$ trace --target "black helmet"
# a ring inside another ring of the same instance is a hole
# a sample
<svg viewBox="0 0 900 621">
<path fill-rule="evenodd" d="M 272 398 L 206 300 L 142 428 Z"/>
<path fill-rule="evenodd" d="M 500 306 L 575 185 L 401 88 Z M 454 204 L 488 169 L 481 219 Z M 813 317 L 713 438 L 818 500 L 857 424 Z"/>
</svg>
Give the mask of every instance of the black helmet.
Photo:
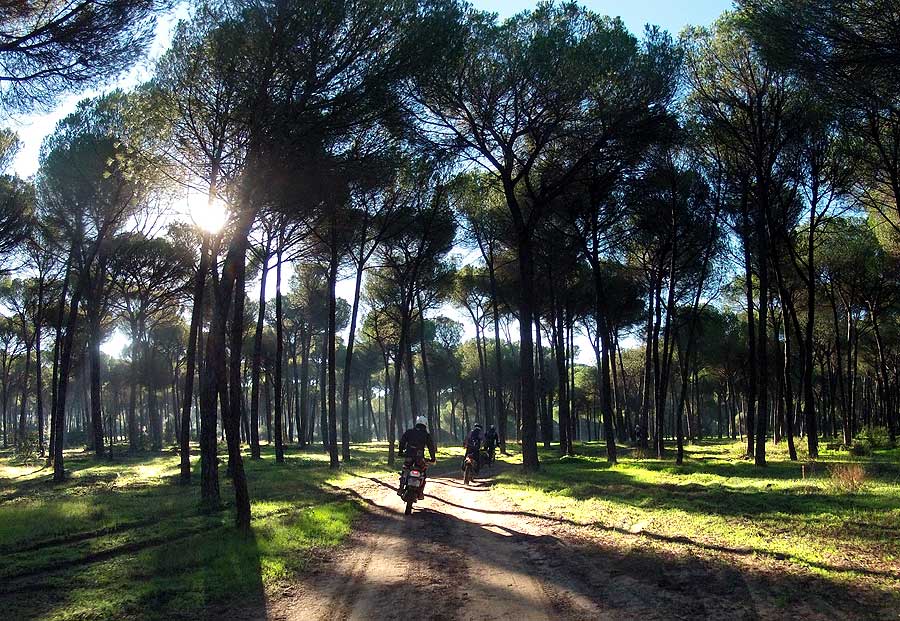
<svg viewBox="0 0 900 621">
<path fill-rule="evenodd" d="M 479 423 L 475 423 L 474 428 L 477 429 L 481 429 L 482 427 L 483 426 Z"/>
<path fill-rule="evenodd" d="M 494 429 L 495 431 L 495 427 L 494 425 L 490 425 L 489 429 L 493 431 Z"/>
</svg>

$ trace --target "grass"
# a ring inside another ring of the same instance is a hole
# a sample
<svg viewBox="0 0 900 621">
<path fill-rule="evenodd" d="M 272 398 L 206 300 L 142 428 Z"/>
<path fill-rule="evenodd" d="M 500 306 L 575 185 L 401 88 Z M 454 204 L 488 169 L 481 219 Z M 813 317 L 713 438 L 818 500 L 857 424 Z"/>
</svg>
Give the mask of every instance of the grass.
<svg viewBox="0 0 900 621">
<path fill-rule="evenodd" d="M 878 451 L 869 458 L 849 458 L 847 452 L 823 451 L 818 462 L 789 462 L 785 447 L 769 447 L 769 466 L 760 469 L 743 457 L 743 444 L 727 442 L 706 442 L 686 447 L 685 465 L 675 466 L 674 460 L 636 459 L 626 450 L 616 466 L 607 465 L 604 444 L 579 444 L 576 457 L 559 457 L 555 451 L 542 451 L 541 472 L 526 478 L 517 468 L 507 468 L 498 475 L 496 487 L 525 512 L 550 513 L 561 520 L 583 526 L 581 530 L 612 542 L 638 538 L 637 545 L 684 555 L 698 554 L 745 562 L 757 571 L 771 566 L 773 573 L 798 572 L 818 577 L 831 584 L 878 590 L 900 606 L 900 450 Z M 836 466 L 851 461 L 865 471 L 865 481 L 853 494 L 831 477 Z M 516 464 L 521 458 L 515 454 L 507 459 Z"/>
<path fill-rule="evenodd" d="M 250 610 L 264 605 L 264 594 L 303 570 L 309 560 L 342 542 L 349 532 L 360 507 L 337 491 L 349 473 L 329 470 L 326 456 L 316 451 L 287 453 L 285 464 L 276 468 L 271 450 L 264 449 L 262 461 L 245 460 L 253 505 L 252 534 L 246 537 L 234 531 L 233 490 L 221 471 L 222 511 L 211 513 L 200 512 L 198 484 L 178 485 L 178 456 L 173 452 L 124 456 L 113 462 L 98 462 L 80 450 L 67 453 L 66 462 L 70 475 L 65 484 L 53 485 L 49 470 L 17 465 L 10 454 L 0 454 L 0 553 L 5 561 L 0 566 L 0 593 L 6 619 L 166 619 L 216 617 L 219 611 L 235 607 Z M 379 471 L 386 467 L 384 446 L 368 445 L 355 451 L 354 470 Z M 200 474 L 195 462 L 195 482 Z"/>
<path fill-rule="evenodd" d="M 264 607 L 265 596 L 303 571 L 311 560 L 327 554 L 347 536 L 361 507 L 339 491 L 354 473 L 387 473 L 385 444 L 354 445 L 352 468 L 331 471 L 323 453 L 288 451 L 285 465 L 275 466 L 272 451 L 264 447 L 262 461 L 245 460 L 253 505 L 252 536 L 235 533 L 231 485 L 221 472 L 222 511 L 201 513 L 198 484 L 178 485 L 178 456 L 173 452 L 127 456 L 123 451 L 115 462 L 97 462 L 81 450 L 67 453 L 68 481 L 53 485 L 50 470 L 16 464 L 10 453 L 0 453 L 0 594 L 6 619 L 186 619 L 248 616 Z M 685 465 L 675 466 L 673 460 L 636 459 L 625 449 L 618 465 L 608 466 L 602 444 L 578 444 L 578 456 L 560 458 L 555 451 L 543 451 L 541 472 L 525 477 L 517 467 L 519 454 L 500 459 L 508 464 L 494 475 L 496 489 L 523 511 L 548 516 L 602 542 L 607 553 L 646 554 L 658 560 L 675 557 L 689 564 L 706 558 L 771 577 L 785 603 L 796 597 L 834 597 L 843 603 L 847 593 L 875 592 L 892 602 L 879 610 L 900 609 L 900 450 L 878 451 L 865 458 L 849 458 L 846 451 L 824 451 L 818 461 L 789 462 L 783 447 L 769 447 L 769 466 L 761 469 L 742 457 L 742 444 L 708 442 L 687 446 Z M 852 487 L 836 481 L 832 473 L 849 470 L 855 471 Z M 462 454 L 459 448 L 441 451 L 450 464 Z"/>
</svg>

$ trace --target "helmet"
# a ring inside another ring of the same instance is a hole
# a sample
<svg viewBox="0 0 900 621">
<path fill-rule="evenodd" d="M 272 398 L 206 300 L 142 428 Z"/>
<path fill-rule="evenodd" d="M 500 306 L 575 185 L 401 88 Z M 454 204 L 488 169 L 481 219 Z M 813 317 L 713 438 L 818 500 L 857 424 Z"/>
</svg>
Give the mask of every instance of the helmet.
<svg viewBox="0 0 900 621">
<path fill-rule="evenodd" d="M 474 428 L 477 429 L 482 429 L 482 425 L 479 423 L 475 423 Z"/>
<path fill-rule="evenodd" d="M 494 425 L 490 425 L 489 429 L 493 431 L 494 429 L 495 431 L 495 427 Z"/>
<path fill-rule="evenodd" d="M 427 426 L 427 419 L 425 416 L 419 415 L 415 420 L 415 425 L 420 425 Z"/>
</svg>

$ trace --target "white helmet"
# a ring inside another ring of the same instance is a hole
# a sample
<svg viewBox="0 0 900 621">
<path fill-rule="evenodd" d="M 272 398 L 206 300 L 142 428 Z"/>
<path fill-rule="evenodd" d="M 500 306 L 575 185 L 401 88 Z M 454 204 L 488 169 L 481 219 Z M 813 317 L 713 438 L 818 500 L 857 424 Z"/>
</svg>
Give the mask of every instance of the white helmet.
<svg viewBox="0 0 900 621">
<path fill-rule="evenodd" d="M 427 418 L 421 415 L 417 417 L 415 421 L 415 425 L 420 425 L 420 424 L 427 427 Z"/>
</svg>

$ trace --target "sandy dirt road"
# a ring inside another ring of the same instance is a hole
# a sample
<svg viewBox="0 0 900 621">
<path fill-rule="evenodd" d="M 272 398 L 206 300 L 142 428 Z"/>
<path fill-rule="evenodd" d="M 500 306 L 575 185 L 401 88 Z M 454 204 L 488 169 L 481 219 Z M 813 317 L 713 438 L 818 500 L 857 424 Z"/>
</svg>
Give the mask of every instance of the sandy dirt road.
<svg viewBox="0 0 900 621">
<path fill-rule="evenodd" d="M 466 487 L 457 473 L 444 468 L 429 477 L 425 499 L 416 504 L 412 516 L 404 516 L 402 503 L 396 493 L 396 477 L 357 477 L 351 493 L 364 501 L 367 511 L 348 542 L 337 554 L 319 563 L 308 576 L 268 601 L 263 618 L 282 621 L 403 619 L 511 621 L 605 619 L 755 619 L 768 617 L 757 613 L 745 582 L 737 571 L 696 562 L 669 565 L 654 558 L 586 543 L 567 525 L 520 511 L 491 488 L 489 475 Z"/>
<path fill-rule="evenodd" d="M 489 479 L 480 479 L 465 487 L 460 477 L 446 474 L 446 467 L 443 475 L 429 475 L 425 500 L 416 503 L 412 516 L 404 516 L 404 506 L 396 493 L 396 477 L 358 478 L 352 491 L 364 500 L 368 510 L 348 544 L 329 561 L 321 563 L 310 576 L 270 603 L 265 617 L 280 620 L 460 619 L 533 621 L 555 619 L 597 619 L 605 615 L 560 574 L 551 554 L 561 552 L 562 542 L 543 532 L 539 525 L 507 506 L 491 491 Z"/>
</svg>

